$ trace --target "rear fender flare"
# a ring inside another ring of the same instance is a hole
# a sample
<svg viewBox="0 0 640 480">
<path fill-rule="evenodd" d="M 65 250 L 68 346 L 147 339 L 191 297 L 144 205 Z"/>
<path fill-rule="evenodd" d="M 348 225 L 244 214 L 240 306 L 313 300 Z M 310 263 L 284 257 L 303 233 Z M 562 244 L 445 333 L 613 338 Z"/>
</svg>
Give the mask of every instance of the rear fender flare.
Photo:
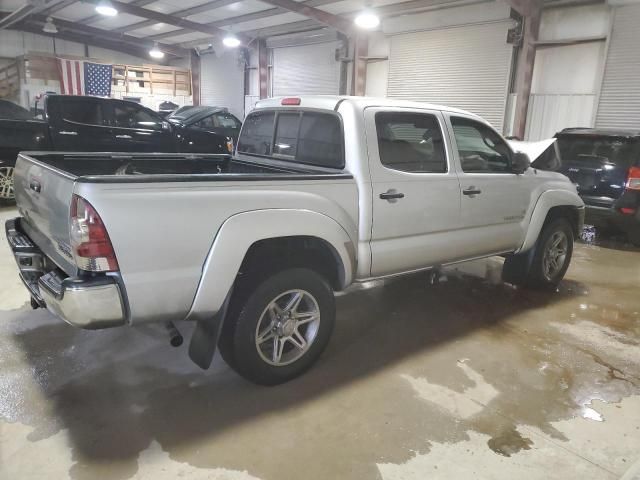
<svg viewBox="0 0 640 480">
<path fill-rule="evenodd" d="M 349 285 L 352 281 L 356 266 L 354 240 L 340 224 L 326 215 L 308 210 L 280 209 L 266 209 L 239 213 L 229 218 L 221 226 L 214 240 L 203 267 L 203 271 L 187 320 L 197 319 L 215 314 L 221 307 L 233 285 L 243 260 L 251 245 L 260 240 L 293 236 L 307 236 L 316 237 L 328 243 L 333 249 L 340 261 L 342 287 Z"/>
<path fill-rule="evenodd" d="M 584 203 L 577 194 L 568 190 L 548 190 L 541 194 L 533 210 L 523 244 L 516 253 L 520 253 L 525 252 L 533 248 L 541 232 L 548 214 L 553 207 L 564 206 L 579 208 L 584 208 Z"/>
</svg>

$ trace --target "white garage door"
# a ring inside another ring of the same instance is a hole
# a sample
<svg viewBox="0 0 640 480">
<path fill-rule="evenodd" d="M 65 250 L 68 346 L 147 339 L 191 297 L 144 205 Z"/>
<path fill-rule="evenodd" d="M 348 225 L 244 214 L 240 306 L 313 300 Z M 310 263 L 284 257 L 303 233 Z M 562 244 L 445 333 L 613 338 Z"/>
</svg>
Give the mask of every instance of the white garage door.
<svg viewBox="0 0 640 480">
<path fill-rule="evenodd" d="M 596 121 L 596 127 L 623 128 L 629 128 L 636 129 L 640 128 L 640 45 L 638 31 L 640 24 L 640 5 L 631 5 L 615 8 L 613 28 L 601 91 Z"/>
<path fill-rule="evenodd" d="M 506 104 L 509 78 L 513 48 L 506 41 L 509 22 L 500 22 L 465 26 L 398 35 L 391 38 L 390 62 L 387 95 L 391 97 L 435 103 L 464 109 L 480 115 L 493 124 L 498 130 L 502 130 Z"/>
<path fill-rule="evenodd" d="M 238 61 L 238 51 L 226 52 L 218 58 L 214 53 L 201 56 L 201 104 L 203 105 L 227 107 L 231 113 L 241 119 L 244 117 L 244 70 L 242 64 Z"/>
<path fill-rule="evenodd" d="M 330 42 L 299 46 L 273 48 L 273 96 L 306 95 L 320 94 L 335 95 L 339 94 L 340 72 L 340 62 L 335 60 L 335 51 L 338 46 L 338 42 Z"/>
</svg>

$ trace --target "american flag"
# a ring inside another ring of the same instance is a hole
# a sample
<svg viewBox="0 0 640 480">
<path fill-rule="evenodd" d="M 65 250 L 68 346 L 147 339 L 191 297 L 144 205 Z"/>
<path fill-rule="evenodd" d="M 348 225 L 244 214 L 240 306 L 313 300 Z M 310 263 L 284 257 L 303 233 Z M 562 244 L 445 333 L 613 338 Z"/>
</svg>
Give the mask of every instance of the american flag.
<svg viewBox="0 0 640 480">
<path fill-rule="evenodd" d="M 79 60 L 74 60 L 59 58 L 57 60 L 61 86 L 61 93 L 69 95 L 83 95 L 110 96 L 112 79 L 112 65 L 106 64 L 100 64 Z"/>
</svg>

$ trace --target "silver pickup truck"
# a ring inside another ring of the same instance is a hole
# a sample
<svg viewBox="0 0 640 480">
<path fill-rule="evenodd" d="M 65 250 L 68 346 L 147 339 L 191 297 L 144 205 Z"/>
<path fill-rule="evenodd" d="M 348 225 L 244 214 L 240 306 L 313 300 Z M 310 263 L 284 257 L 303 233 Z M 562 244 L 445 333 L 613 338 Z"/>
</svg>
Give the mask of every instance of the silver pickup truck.
<svg viewBox="0 0 640 480">
<path fill-rule="evenodd" d="M 336 97 L 305 97 L 264 100 L 245 119 L 234 156 L 206 155 L 28 152 L 20 154 L 16 166 L 16 200 L 21 216 L 6 223 L 7 236 L 34 307 L 45 307 L 72 325 L 84 328 L 101 328 L 183 320 L 197 322 L 189 347 L 190 356 L 201 368 L 208 368 L 216 348 L 238 373 L 260 384 L 278 384 L 301 374 L 315 362 L 329 341 L 335 318 L 334 291 L 341 291 L 354 282 L 407 273 L 494 255 L 505 255 L 504 280 L 526 287 L 553 287 L 563 278 L 571 258 L 574 238 L 582 225 L 584 206 L 573 185 L 564 175 L 530 169 L 527 155 L 514 151 L 490 125 L 477 116 L 457 109 L 388 99 Z"/>
</svg>

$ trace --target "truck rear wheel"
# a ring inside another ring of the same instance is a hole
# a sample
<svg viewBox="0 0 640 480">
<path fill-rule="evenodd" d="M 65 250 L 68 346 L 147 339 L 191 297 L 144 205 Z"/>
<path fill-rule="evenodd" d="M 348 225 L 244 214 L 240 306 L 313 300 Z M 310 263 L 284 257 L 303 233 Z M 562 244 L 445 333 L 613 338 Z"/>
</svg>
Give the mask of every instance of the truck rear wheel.
<svg viewBox="0 0 640 480">
<path fill-rule="evenodd" d="M 544 226 L 537 241 L 533 251 L 511 256 L 506 259 L 503 269 L 503 279 L 507 282 L 532 288 L 549 288 L 557 286 L 564 276 L 569 266 L 572 255 L 574 239 L 573 231 L 570 222 L 563 218 L 557 218 Z"/>
<path fill-rule="evenodd" d="M 335 300 L 331 288 L 325 279 L 312 270 L 301 268 L 292 268 L 272 275 L 261 281 L 243 295 L 237 296 L 238 305 L 232 305 L 219 342 L 220 352 L 227 363 L 239 374 L 252 382 L 265 385 L 274 385 L 286 382 L 302 374 L 315 363 L 327 345 L 331 335 L 335 319 Z"/>
</svg>

